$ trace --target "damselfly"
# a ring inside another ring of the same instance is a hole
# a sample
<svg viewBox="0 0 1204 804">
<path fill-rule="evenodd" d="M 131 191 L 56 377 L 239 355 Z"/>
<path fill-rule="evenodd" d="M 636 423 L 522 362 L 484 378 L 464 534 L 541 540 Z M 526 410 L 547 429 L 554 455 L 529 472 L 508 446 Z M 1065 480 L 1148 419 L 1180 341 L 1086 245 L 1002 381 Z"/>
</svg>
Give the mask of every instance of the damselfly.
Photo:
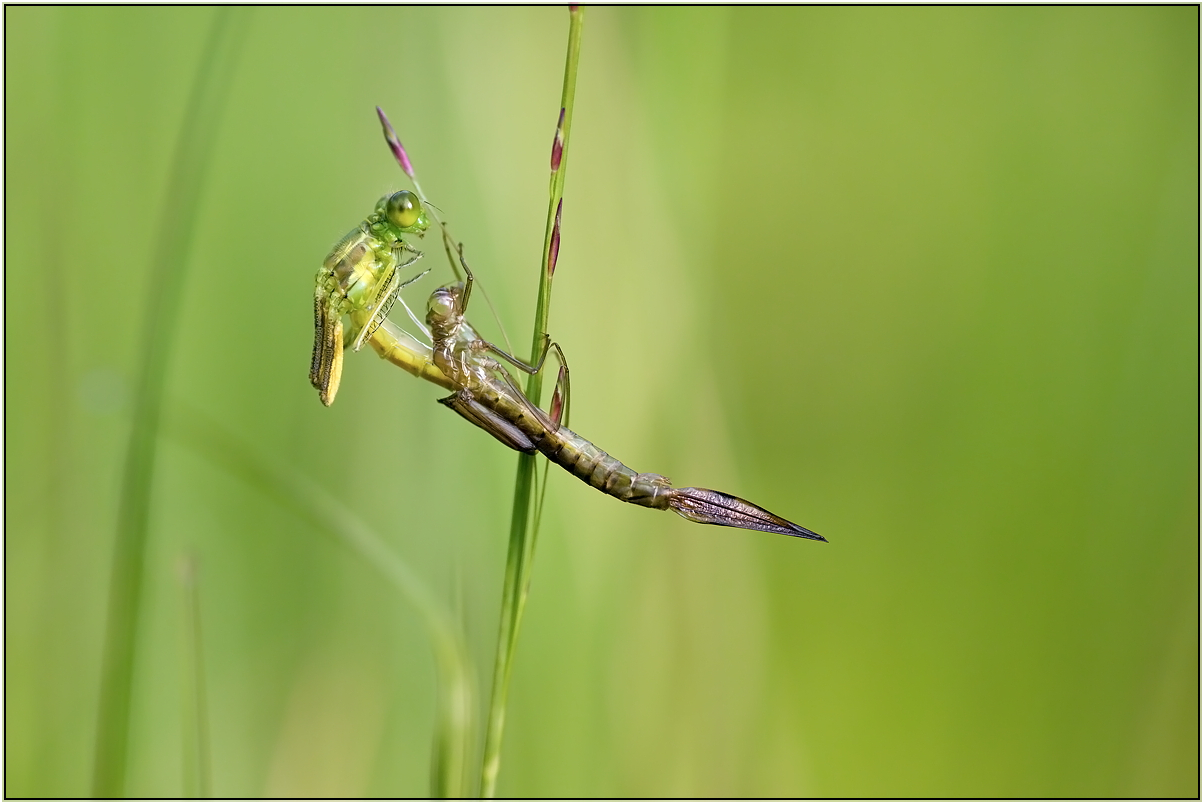
<svg viewBox="0 0 1204 804">
<path fill-rule="evenodd" d="M 315 290 L 315 341 L 309 378 L 326 406 L 332 403 L 340 381 L 344 341 L 356 351 L 366 342 L 385 359 L 413 374 L 454 392 L 439 401 L 510 448 L 529 454 L 540 453 L 592 487 L 627 503 L 673 511 L 694 522 L 763 531 L 826 541 L 822 536 L 731 494 L 703 488 L 676 487 L 663 475 L 636 472 L 568 428 L 561 420 L 560 410 L 568 408 L 569 374 L 562 350 L 545 335 L 543 352 L 533 365 L 518 359 L 478 335 L 465 318 L 474 280 L 461 245 L 455 248 L 464 279 L 438 288 L 429 296 L 424 332 L 433 341 L 430 347 L 386 319 L 401 289 L 427 272 L 401 283 L 399 272 L 423 256 L 402 238 L 406 235 L 422 236 L 430 224 L 422 200 L 411 192 L 401 191 L 382 198 L 371 215 L 336 245 L 318 272 Z M 526 373 L 538 373 L 552 350 L 561 364 L 551 414 L 527 397 L 501 360 Z M 457 267 L 449 233 L 436 215 L 453 270 Z M 352 327 L 344 337 L 342 316 L 348 315 Z M 380 111 L 387 138 L 393 133 Z"/>
</svg>

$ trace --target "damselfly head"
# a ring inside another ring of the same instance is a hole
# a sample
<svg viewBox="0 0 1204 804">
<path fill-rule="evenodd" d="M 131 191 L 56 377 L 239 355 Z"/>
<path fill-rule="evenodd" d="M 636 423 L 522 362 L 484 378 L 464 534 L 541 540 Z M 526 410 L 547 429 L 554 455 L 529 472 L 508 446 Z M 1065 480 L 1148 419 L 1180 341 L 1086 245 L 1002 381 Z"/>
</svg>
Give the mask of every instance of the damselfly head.
<svg viewBox="0 0 1204 804">
<path fill-rule="evenodd" d="M 377 205 L 377 212 L 383 215 L 390 225 L 405 233 L 422 233 L 428 228 L 429 222 L 423 204 L 416 194 L 407 190 L 403 190 L 382 198 Z"/>
<path fill-rule="evenodd" d="M 427 324 L 434 329 L 453 321 L 458 314 L 459 297 L 463 291 L 463 283 L 456 282 L 439 288 L 432 293 L 428 300 L 427 309 Z"/>
</svg>

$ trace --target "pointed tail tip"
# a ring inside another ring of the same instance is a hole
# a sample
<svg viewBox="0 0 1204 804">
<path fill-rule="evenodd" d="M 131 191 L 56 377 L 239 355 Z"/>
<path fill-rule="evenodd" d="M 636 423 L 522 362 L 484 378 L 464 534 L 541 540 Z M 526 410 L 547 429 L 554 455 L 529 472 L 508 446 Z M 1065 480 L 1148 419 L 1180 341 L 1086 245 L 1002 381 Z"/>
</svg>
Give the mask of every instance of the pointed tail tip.
<svg viewBox="0 0 1204 804">
<path fill-rule="evenodd" d="M 709 524 L 775 533 L 814 540 L 826 543 L 827 539 L 815 532 L 789 521 L 750 502 L 726 493 L 713 490 L 689 487 L 671 490 L 668 507 L 686 519 L 703 524 Z"/>
<path fill-rule="evenodd" d="M 794 528 L 794 532 L 791 534 L 800 538 L 804 538 L 818 541 L 828 543 L 827 539 L 821 535 L 801 526 L 790 523 Z"/>
</svg>

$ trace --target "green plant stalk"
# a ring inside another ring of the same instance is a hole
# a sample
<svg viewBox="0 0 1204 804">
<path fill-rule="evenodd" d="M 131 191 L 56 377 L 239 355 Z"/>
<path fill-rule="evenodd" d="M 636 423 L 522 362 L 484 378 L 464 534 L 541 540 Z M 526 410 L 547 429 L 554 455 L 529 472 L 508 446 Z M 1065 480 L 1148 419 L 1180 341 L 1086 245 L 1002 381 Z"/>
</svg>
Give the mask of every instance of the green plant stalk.
<svg viewBox="0 0 1204 804">
<path fill-rule="evenodd" d="M 396 555 L 386 541 L 323 488 L 304 477 L 286 463 L 256 455 L 212 419 L 189 404 L 177 400 L 164 431 L 185 446 L 245 482 L 285 508 L 302 514 L 303 518 L 361 557 L 403 596 L 420 615 L 432 644 L 438 682 L 436 725 L 431 767 L 431 796 L 461 799 L 468 796 L 468 760 L 473 733 L 473 692 L 467 647 L 452 615 L 407 563 Z"/>
<path fill-rule="evenodd" d="M 198 205 L 207 165 L 245 26 L 242 12 L 226 8 L 218 11 L 198 68 L 173 159 L 151 274 L 142 340 L 144 348 L 133 406 L 133 418 L 125 465 L 111 569 L 107 627 L 102 662 L 92 795 L 103 798 L 124 797 L 135 652 L 156 443 L 162 409 L 162 397 L 176 330 Z"/>
<path fill-rule="evenodd" d="M 518 462 L 507 561 L 504 580 L 497 648 L 482 765 L 481 793 L 484 798 L 494 798 L 500 767 L 500 753 L 511 668 L 529 583 L 529 575 L 536 534 L 529 526 L 536 465 L 536 457 L 522 454 Z M 546 336 L 550 305 L 551 283 L 560 236 L 560 211 L 567 165 L 568 147 L 580 50 L 584 9 L 573 5 L 570 9 L 570 26 L 561 104 L 562 118 L 557 128 L 550 189 L 550 200 L 541 265 L 532 347 L 532 362 L 539 358 Z M 527 396 L 538 403 L 542 388 L 542 375 L 537 373 L 527 379 Z"/>
</svg>

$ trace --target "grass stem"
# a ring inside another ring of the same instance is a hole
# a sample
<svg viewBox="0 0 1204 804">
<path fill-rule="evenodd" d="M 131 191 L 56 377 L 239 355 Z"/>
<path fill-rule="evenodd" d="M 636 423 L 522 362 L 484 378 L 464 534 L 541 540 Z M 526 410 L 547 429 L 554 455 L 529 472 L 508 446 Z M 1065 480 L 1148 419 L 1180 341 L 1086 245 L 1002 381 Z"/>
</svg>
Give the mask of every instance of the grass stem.
<svg viewBox="0 0 1204 804">
<path fill-rule="evenodd" d="M 494 798 L 500 767 L 500 755 L 510 674 L 527 592 L 536 534 L 530 523 L 536 464 L 536 457 L 522 454 L 518 461 L 507 561 L 505 570 L 498 639 L 482 766 L 481 793 L 484 798 Z M 559 249 L 561 212 L 584 13 L 580 6 L 571 6 L 569 35 L 560 113 L 553 143 L 551 166 L 550 200 L 541 265 L 535 321 L 532 342 L 532 363 L 539 358 L 545 342 L 550 305 L 551 284 Z M 542 387 L 542 375 L 537 373 L 527 379 L 527 397 L 538 404 Z"/>
</svg>

